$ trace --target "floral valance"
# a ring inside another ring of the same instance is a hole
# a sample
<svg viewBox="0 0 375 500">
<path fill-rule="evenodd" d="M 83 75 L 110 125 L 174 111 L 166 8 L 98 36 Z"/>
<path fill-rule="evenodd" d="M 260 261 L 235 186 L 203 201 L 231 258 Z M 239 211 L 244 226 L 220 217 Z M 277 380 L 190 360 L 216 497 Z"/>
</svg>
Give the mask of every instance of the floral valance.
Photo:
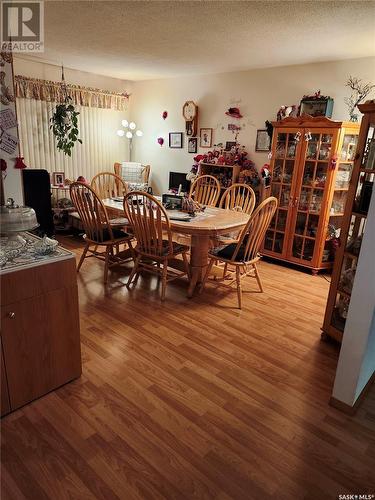
<svg viewBox="0 0 375 500">
<path fill-rule="evenodd" d="M 127 104 L 130 94 L 126 93 L 118 93 L 82 86 L 66 84 L 67 91 L 72 100 L 73 104 L 82 106 L 102 108 L 124 111 L 127 109 Z M 53 102 L 62 103 L 64 99 L 64 93 L 62 87 L 61 82 L 57 82 L 31 78 L 15 75 L 15 85 L 16 97 L 32 99 Z"/>
</svg>

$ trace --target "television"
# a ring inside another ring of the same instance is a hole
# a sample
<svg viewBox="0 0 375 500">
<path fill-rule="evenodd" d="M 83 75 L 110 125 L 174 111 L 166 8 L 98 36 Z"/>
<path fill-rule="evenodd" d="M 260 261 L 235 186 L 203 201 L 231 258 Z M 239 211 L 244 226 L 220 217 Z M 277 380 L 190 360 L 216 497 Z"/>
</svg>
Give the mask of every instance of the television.
<svg viewBox="0 0 375 500">
<path fill-rule="evenodd" d="M 185 192 L 189 192 L 191 183 L 186 178 L 187 173 L 175 172 L 170 172 L 169 175 L 169 189 L 172 190 L 178 190 L 180 183 L 182 186 L 182 191 Z"/>
</svg>

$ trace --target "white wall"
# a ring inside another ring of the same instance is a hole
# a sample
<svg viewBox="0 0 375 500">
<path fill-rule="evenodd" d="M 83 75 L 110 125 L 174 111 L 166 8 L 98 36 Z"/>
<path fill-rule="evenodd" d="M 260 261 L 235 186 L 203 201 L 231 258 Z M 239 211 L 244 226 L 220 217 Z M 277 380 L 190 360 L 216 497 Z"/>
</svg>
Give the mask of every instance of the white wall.
<svg viewBox="0 0 375 500">
<path fill-rule="evenodd" d="M 373 192 L 367 218 L 365 232 L 362 243 L 347 317 L 332 396 L 352 407 L 375 370 L 375 321 L 374 317 L 375 299 L 375 266 L 374 259 L 375 237 L 375 190 Z"/>
<path fill-rule="evenodd" d="M 244 127 L 239 136 L 239 142 L 247 147 L 250 157 L 260 169 L 267 160 L 267 154 L 255 152 L 256 129 L 264 129 L 265 120 L 275 120 L 277 111 L 281 105 L 299 104 L 303 94 L 311 94 L 320 89 L 322 94 L 331 96 L 335 99 L 333 119 L 348 120 L 348 113 L 343 98 L 349 94 L 349 89 L 345 87 L 346 79 L 351 75 L 374 82 L 375 78 L 375 58 L 360 59 L 256 70 L 241 72 L 136 82 L 133 83 L 132 108 L 132 118 L 144 132 L 144 137 L 134 140 L 134 149 L 133 160 L 151 165 L 152 182 L 155 192 L 159 193 L 168 187 L 168 171 L 188 172 L 193 162 L 193 154 L 187 153 L 186 140 L 182 150 L 168 148 L 168 132 L 184 132 L 185 123 L 182 114 L 182 106 L 186 100 L 194 100 L 199 107 L 199 127 L 214 127 L 214 143 L 233 140 L 233 134 L 227 130 L 228 123 L 237 121 L 227 117 L 224 112 L 230 107 L 239 107 L 244 118 L 239 121 Z M 159 135 L 165 139 L 164 146 L 160 147 L 157 142 Z M 164 110 L 168 111 L 168 118 L 164 121 L 161 116 Z"/>
</svg>

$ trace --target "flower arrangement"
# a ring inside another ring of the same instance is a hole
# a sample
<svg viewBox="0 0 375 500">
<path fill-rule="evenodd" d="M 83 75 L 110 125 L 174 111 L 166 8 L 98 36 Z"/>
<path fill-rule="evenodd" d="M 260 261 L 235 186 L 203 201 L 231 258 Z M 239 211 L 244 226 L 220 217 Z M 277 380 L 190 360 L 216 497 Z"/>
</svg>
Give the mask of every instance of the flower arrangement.
<svg viewBox="0 0 375 500">
<path fill-rule="evenodd" d="M 200 154 L 194 157 L 194 163 L 190 172 L 186 175 L 187 180 L 194 181 L 199 174 L 200 166 L 202 163 L 222 166 L 240 166 L 241 168 L 239 178 L 239 182 L 249 184 L 256 187 L 260 182 L 259 175 L 256 169 L 253 161 L 248 158 L 248 154 L 244 146 L 242 146 L 238 143 L 228 151 L 227 151 L 222 148 L 209 151 L 205 154 Z M 219 170 L 216 176 L 223 187 L 229 187 L 232 183 L 232 169 L 228 169 L 228 173 L 221 169 Z"/>
</svg>

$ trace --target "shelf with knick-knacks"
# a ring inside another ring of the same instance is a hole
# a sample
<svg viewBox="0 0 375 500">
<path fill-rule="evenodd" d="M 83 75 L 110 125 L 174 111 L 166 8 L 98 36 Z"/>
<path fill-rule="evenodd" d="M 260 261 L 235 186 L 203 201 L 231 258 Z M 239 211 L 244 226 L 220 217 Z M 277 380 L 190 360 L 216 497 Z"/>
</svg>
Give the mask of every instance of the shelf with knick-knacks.
<svg viewBox="0 0 375 500">
<path fill-rule="evenodd" d="M 279 122 L 273 122 L 274 128 L 271 155 L 271 186 L 264 190 L 263 196 L 275 196 L 279 201 L 278 208 L 265 237 L 262 252 L 265 255 L 311 268 L 313 273 L 331 267 L 333 261 L 346 201 L 348 188 L 355 155 L 359 129 L 359 125 L 355 123 L 334 121 L 324 117 L 312 117 L 306 115 L 298 117 L 289 117 Z"/>
<path fill-rule="evenodd" d="M 353 148 L 349 142 L 347 148 L 347 157 L 342 159 L 343 163 L 348 162 L 352 167 L 348 183 L 344 180 L 347 191 L 347 201 L 341 229 L 340 242 L 334 265 L 323 326 L 323 335 L 327 335 L 341 342 L 346 323 L 354 280 L 362 242 L 366 229 L 367 214 L 372 194 L 375 177 L 375 102 L 359 105 L 359 109 L 364 115 L 362 120 L 357 153 L 353 152 Z"/>
</svg>

